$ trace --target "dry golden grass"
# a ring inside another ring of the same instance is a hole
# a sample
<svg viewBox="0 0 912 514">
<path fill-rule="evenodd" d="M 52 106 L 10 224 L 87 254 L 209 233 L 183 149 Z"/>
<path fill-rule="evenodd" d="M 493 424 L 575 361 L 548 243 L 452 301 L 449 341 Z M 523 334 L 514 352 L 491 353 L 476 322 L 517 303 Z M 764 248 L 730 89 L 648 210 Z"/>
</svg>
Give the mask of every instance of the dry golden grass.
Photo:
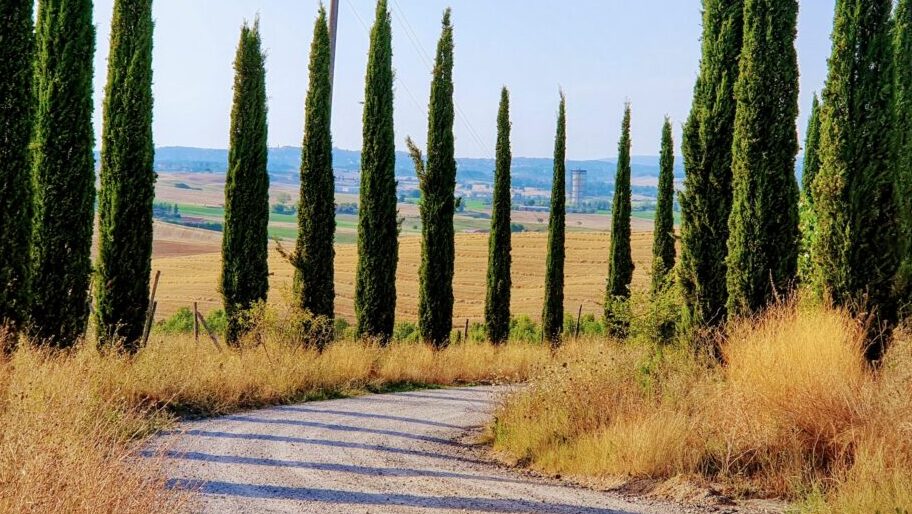
<svg viewBox="0 0 912 514">
<path fill-rule="evenodd" d="M 24 345 L 8 358 L 0 358 L 0 512 L 87 512 L 157 513 L 192 509 L 187 495 L 166 489 L 156 459 L 140 458 L 137 453 L 145 437 L 170 424 L 178 414 L 209 415 L 228 413 L 240 409 L 421 385 L 449 385 L 460 383 L 523 381 L 544 367 L 551 357 L 548 347 L 515 343 L 499 347 L 476 343 L 458 344 L 438 353 L 421 344 L 395 344 L 387 348 L 347 340 L 330 346 L 323 354 L 265 337 L 263 347 L 218 351 L 210 344 L 196 344 L 191 337 L 156 337 L 134 357 L 102 354 L 92 347 L 84 346 L 67 353 L 53 353 Z"/>
<path fill-rule="evenodd" d="M 858 326 L 846 315 L 835 311 L 781 307 L 760 319 L 733 326 L 723 349 L 728 364 L 724 367 L 689 350 L 597 341 L 568 357 L 567 366 L 552 367 L 499 411 L 492 433 L 496 447 L 544 472 L 585 476 L 670 479 L 679 476 L 692 476 L 719 483 L 733 494 L 780 497 L 798 501 L 810 512 L 892 512 L 912 506 L 912 337 L 899 335 L 882 369 L 874 373 L 863 360 Z"/>
<path fill-rule="evenodd" d="M 218 253 L 153 259 L 153 269 L 163 271 L 158 292 L 158 319 L 170 316 L 182 307 L 190 307 L 195 300 L 204 312 L 221 308 L 221 300 L 217 292 L 220 258 Z M 609 237 L 606 233 L 584 232 L 569 232 L 567 236 L 566 289 L 566 304 L 568 311 L 575 311 L 581 304 L 585 313 L 601 314 L 607 268 Z M 454 280 L 454 318 L 459 326 L 466 318 L 479 322 L 483 319 L 487 261 L 487 235 L 457 234 L 456 239 L 456 270 Z M 541 312 L 544 293 L 546 234 L 529 233 L 513 235 L 513 286 L 511 308 L 515 314 L 537 318 Z M 400 240 L 400 255 L 397 276 L 397 319 L 401 321 L 417 320 L 418 272 L 420 261 L 420 237 L 405 237 Z M 355 245 L 337 245 L 335 285 L 337 293 L 336 307 L 338 317 L 354 320 L 354 297 L 357 254 Z M 632 235 L 633 258 L 637 267 L 634 277 L 634 288 L 644 288 L 647 282 L 651 255 L 652 233 L 637 232 Z M 272 272 L 270 298 L 281 302 L 282 294 L 291 284 L 292 267 L 276 253 L 271 251 L 269 265 Z"/>
</svg>

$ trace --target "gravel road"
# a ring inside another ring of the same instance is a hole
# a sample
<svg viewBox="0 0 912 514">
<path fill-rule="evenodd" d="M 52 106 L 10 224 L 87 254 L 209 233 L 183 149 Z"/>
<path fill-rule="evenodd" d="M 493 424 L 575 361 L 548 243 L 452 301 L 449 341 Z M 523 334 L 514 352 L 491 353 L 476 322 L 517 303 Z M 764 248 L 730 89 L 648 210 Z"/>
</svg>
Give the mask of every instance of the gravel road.
<svg viewBox="0 0 912 514">
<path fill-rule="evenodd" d="M 225 513 L 303 512 L 312 513 L 499 513 L 606 514 L 683 512 L 673 505 L 635 504 L 622 497 L 578 488 L 547 479 L 525 475 L 486 461 L 483 448 L 471 444 L 467 435 L 487 422 L 503 388 L 479 387 L 400 393 L 278 407 L 205 421 L 184 423 L 175 431 L 156 440 L 157 453 L 165 456 L 171 487 L 197 489 L 201 494 L 194 511 Z"/>
</svg>

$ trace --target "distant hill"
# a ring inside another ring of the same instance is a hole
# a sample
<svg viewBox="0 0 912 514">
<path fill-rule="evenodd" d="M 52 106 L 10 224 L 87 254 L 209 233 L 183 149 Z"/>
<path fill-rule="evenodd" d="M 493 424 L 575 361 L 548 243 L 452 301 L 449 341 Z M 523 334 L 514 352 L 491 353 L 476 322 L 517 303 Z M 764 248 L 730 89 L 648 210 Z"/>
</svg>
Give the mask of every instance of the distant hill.
<svg viewBox="0 0 912 514">
<path fill-rule="evenodd" d="M 161 147 L 156 149 L 155 167 L 157 171 L 208 172 L 224 173 L 227 167 L 228 153 L 227 149 L 211 149 L 187 147 Z M 548 187 L 551 181 L 552 159 L 516 157 L 513 162 L 513 181 L 516 186 Z M 296 181 L 300 162 L 300 147 L 278 147 L 269 149 L 269 172 L 275 181 Z M 458 158 L 458 181 L 493 183 L 494 159 Z M 609 185 L 613 183 L 617 160 L 611 159 L 568 161 L 568 169 L 587 169 L 589 183 Z M 360 152 L 341 149 L 333 149 L 334 168 L 340 171 L 359 172 Z M 634 177 L 658 177 L 658 156 L 633 156 L 632 161 L 632 173 Z M 400 177 L 413 177 L 415 172 L 410 158 L 403 152 L 397 152 L 396 175 Z M 683 179 L 683 164 L 679 161 L 676 165 L 676 176 Z"/>
</svg>

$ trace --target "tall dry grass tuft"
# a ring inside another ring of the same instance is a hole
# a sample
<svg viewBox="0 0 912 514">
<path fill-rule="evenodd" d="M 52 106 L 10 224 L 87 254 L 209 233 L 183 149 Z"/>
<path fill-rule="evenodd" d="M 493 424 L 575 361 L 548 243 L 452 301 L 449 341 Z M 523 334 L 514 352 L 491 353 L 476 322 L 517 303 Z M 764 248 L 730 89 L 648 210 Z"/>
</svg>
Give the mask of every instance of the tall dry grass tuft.
<svg viewBox="0 0 912 514">
<path fill-rule="evenodd" d="M 0 358 L 0 512 L 173 512 L 189 506 L 186 494 L 166 490 L 157 460 L 137 456 L 144 438 L 173 422 L 178 415 L 216 415 L 248 408 L 406 387 L 501 381 L 522 381 L 544 367 L 551 357 L 550 350 L 542 345 L 510 344 L 497 348 L 484 344 L 457 344 L 437 354 L 421 344 L 394 344 L 387 348 L 345 340 L 321 352 L 271 336 L 256 338 L 263 343 L 240 350 L 217 349 L 208 342 L 196 343 L 192 337 L 155 335 L 149 345 L 134 356 L 100 352 L 87 344 L 62 354 L 21 345 L 9 358 Z"/>
<path fill-rule="evenodd" d="M 80 359 L 52 355 L 45 351 L 21 347 L 9 360 L 0 364 L 0 512 L 126 512 L 147 513 L 176 511 L 186 503 L 187 497 L 166 491 L 154 461 L 141 461 L 134 458 L 134 445 L 131 441 L 151 431 L 163 421 L 158 414 L 117 395 L 101 396 L 93 385 L 98 378 L 97 372 Z"/>
<path fill-rule="evenodd" d="M 528 389 L 511 399 L 498 413 L 492 432 L 496 447 L 545 472 L 587 476 L 669 479 L 678 476 L 703 477 L 738 495 L 783 497 L 802 501 L 806 510 L 824 512 L 890 512 L 912 506 L 912 338 L 900 334 L 881 369 L 872 371 L 864 361 L 860 328 L 845 312 L 782 305 L 758 319 L 743 321 L 732 327 L 722 348 L 726 365 L 684 349 L 647 345 L 623 345 L 607 342 L 596 343 L 539 376 Z"/>
</svg>

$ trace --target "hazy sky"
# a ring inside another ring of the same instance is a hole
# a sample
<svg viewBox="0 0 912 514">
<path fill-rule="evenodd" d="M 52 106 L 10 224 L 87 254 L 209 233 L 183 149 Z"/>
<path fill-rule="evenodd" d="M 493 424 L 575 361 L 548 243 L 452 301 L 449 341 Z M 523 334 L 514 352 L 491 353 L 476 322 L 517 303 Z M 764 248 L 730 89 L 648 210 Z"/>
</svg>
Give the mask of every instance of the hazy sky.
<svg viewBox="0 0 912 514">
<path fill-rule="evenodd" d="M 455 83 L 457 156 L 492 157 L 500 86 L 509 86 L 512 96 L 513 149 L 516 156 L 551 156 L 559 87 L 568 97 L 568 158 L 583 159 L 616 156 L 623 105 L 628 98 L 633 104 L 633 153 L 657 154 L 663 115 L 672 116 L 679 144 L 681 123 L 686 119 L 699 60 L 701 22 L 700 0 L 389 0 L 393 23 L 394 66 L 397 74 L 395 114 L 397 146 L 403 148 L 407 134 L 422 145 L 426 138 L 430 71 L 444 7 L 452 6 L 455 35 Z M 319 0 L 155 0 L 154 129 L 157 146 L 227 147 L 233 60 L 241 23 L 259 13 L 267 60 L 270 146 L 301 145 L 309 47 Z M 363 84 L 368 44 L 368 27 L 373 23 L 374 0 L 341 0 L 333 128 L 334 147 L 360 149 Z M 829 36 L 835 0 L 802 0 L 798 44 L 801 73 L 801 117 L 798 124 L 802 138 L 812 92 L 822 88 L 830 46 Z M 95 0 L 95 18 L 99 39 L 96 61 L 96 134 L 101 130 L 101 104 L 106 68 L 112 0 Z"/>
</svg>

